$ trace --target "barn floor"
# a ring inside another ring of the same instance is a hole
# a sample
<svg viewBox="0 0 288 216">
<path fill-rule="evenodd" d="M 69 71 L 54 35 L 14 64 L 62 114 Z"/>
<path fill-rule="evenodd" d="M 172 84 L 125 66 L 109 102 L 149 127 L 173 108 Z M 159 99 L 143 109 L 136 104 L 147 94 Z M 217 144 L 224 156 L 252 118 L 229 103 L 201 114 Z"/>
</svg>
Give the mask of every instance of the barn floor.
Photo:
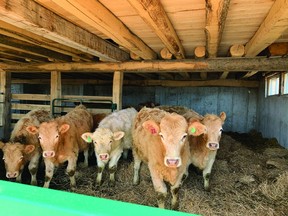
<svg viewBox="0 0 288 216">
<path fill-rule="evenodd" d="M 201 174 L 191 166 L 189 170 L 190 174 L 179 191 L 180 197 L 180 206 L 179 211 L 204 215 L 234 215 L 232 216 L 241 215 L 262 215 L 274 215 L 281 216 L 288 215 L 288 150 L 283 148 L 273 139 L 263 139 L 259 133 L 252 132 L 248 134 L 227 133 L 222 136 L 221 143 L 213 169 L 211 180 L 211 191 L 207 192 L 203 190 L 203 180 Z M 95 189 L 94 182 L 96 175 L 96 171 L 95 158 L 92 157 L 88 168 L 78 170 L 77 175 L 77 181 L 78 187 L 74 192 L 99 197 L 128 202 L 151 206 L 156 206 L 155 193 L 149 176 L 149 172 L 147 166 L 143 164 L 141 171 L 141 183 L 137 186 L 133 186 L 132 181 L 133 169 L 132 156 L 129 160 L 120 159 L 118 172 L 116 176 L 117 182 L 116 187 L 112 188 L 108 186 L 108 173 L 104 171 L 104 182 L 101 188 Z M 50 186 L 52 188 L 62 190 L 69 190 L 69 179 L 65 174 L 65 167 L 60 167 L 55 174 Z M 43 183 L 43 172 L 39 172 L 39 177 L 41 186 Z M 3 180 L 3 163 L 1 163 L 0 176 Z M 29 182 L 29 178 L 23 181 L 25 183 Z"/>
</svg>

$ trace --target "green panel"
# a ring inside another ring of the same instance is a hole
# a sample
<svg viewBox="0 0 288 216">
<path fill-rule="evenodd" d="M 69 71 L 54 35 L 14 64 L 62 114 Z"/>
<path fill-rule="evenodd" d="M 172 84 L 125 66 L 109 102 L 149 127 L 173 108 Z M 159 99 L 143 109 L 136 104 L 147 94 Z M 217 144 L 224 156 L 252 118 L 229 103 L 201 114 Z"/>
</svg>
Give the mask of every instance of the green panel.
<svg viewBox="0 0 288 216">
<path fill-rule="evenodd" d="M 23 216 L 28 215 L 39 215 L 44 216 L 59 215 L 63 216 L 84 215 L 91 215 L 104 216 L 121 215 L 150 216 L 154 215 L 173 216 L 177 216 L 192 215 L 190 214 L 176 211 L 160 209 L 158 208 L 123 202 L 89 196 L 73 193 L 38 187 L 22 184 L 4 181 L 0 181 L 0 193 L 1 215 L 19 215 Z"/>
</svg>

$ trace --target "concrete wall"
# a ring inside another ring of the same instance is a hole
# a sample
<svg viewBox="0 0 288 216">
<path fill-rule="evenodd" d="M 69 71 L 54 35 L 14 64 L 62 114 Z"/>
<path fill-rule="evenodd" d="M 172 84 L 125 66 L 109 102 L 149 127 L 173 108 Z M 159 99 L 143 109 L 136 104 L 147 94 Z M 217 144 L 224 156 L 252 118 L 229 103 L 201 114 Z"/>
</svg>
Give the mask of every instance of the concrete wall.
<svg viewBox="0 0 288 216">
<path fill-rule="evenodd" d="M 276 138 L 280 144 L 286 148 L 288 148 L 288 96 L 275 96 L 265 97 L 265 83 L 263 79 L 260 86 L 258 95 L 259 101 L 258 99 L 257 120 L 257 127 L 256 129 L 262 133 L 263 137 L 272 138 Z"/>
</svg>

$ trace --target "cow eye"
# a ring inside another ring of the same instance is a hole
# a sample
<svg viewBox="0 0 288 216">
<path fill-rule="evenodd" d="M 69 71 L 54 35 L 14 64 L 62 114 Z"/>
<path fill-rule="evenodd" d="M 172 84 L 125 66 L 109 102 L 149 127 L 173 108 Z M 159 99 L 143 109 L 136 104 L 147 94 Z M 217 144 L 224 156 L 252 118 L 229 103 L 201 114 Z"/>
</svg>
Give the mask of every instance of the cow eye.
<svg viewBox="0 0 288 216">
<path fill-rule="evenodd" d="M 42 137 L 38 136 L 38 139 L 41 140 L 41 138 Z"/>
<path fill-rule="evenodd" d="M 187 136 L 187 134 L 183 135 L 183 136 L 181 140 L 181 142 L 184 142 Z"/>
<path fill-rule="evenodd" d="M 159 133 L 160 136 L 163 141 L 164 137 L 162 133 Z"/>
<path fill-rule="evenodd" d="M 220 130 L 220 133 L 224 132 L 223 131 L 222 127 Z"/>
<path fill-rule="evenodd" d="M 3 156 L 2 160 L 5 161 L 5 158 Z"/>
<path fill-rule="evenodd" d="M 60 137 L 58 136 L 60 135 L 56 135 L 56 138 Z"/>
</svg>

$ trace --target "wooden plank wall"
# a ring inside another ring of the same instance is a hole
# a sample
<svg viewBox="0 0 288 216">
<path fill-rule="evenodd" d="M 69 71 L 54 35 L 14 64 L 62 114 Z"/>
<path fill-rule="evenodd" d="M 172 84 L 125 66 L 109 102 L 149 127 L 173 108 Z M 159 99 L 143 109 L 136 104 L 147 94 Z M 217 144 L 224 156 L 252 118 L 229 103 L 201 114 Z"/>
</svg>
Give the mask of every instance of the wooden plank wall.
<svg viewBox="0 0 288 216">
<path fill-rule="evenodd" d="M 272 96 L 265 98 L 265 81 L 263 80 L 260 85 L 259 92 L 258 108 L 257 113 L 258 113 L 257 120 L 257 130 L 261 132 L 264 137 L 271 138 L 275 137 L 282 146 L 288 149 L 288 111 L 287 113 L 288 105 L 288 96 Z"/>
<path fill-rule="evenodd" d="M 232 131 L 242 133 L 246 133 L 253 129 L 256 129 L 257 105 L 258 95 L 258 90 L 254 88 L 222 87 L 181 87 L 177 88 L 159 87 L 134 87 L 123 87 L 123 107 L 128 106 L 136 106 L 140 103 L 150 101 L 158 103 L 161 105 L 179 105 L 191 108 L 203 115 L 210 113 L 218 114 L 222 111 L 225 111 L 227 115 L 227 119 L 224 126 L 224 131 Z M 105 88 L 101 88 L 99 88 L 100 92 Z"/>
</svg>

